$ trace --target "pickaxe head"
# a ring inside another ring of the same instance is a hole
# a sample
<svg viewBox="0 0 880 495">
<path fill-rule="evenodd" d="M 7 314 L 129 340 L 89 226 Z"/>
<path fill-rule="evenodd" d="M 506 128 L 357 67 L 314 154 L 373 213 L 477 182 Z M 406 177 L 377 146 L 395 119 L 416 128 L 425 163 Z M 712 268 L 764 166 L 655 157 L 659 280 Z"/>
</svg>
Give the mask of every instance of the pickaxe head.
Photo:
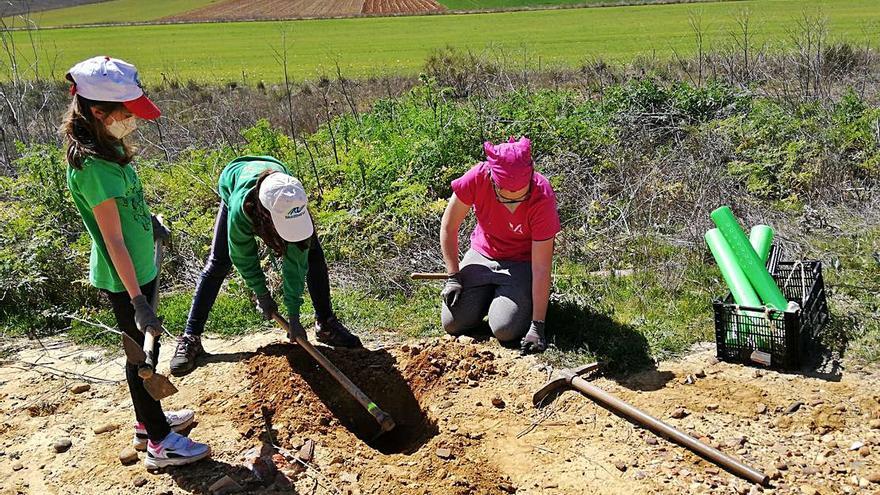
<svg viewBox="0 0 880 495">
<path fill-rule="evenodd" d="M 533 394 L 533 402 L 534 406 L 539 408 L 552 401 L 547 399 L 570 385 L 572 381 L 575 377 L 581 376 L 597 370 L 602 366 L 598 361 L 575 368 L 558 370 L 553 372 L 549 381 L 540 389 Z"/>
</svg>

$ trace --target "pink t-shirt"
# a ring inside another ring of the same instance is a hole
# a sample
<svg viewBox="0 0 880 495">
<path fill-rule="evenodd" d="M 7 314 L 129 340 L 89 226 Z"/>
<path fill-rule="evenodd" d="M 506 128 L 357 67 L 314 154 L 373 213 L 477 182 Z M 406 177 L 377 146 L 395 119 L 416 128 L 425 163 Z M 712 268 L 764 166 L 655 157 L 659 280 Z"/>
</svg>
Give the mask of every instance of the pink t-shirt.
<svg viewBox="0 0 880 495">
<path fill-rule="evenodd" d="M 498 201 L 489 174 L 489 169 L 485 162 L 480 162 L 462 176 L 451 183 L 452 188 L 458 199 L 474 208 L 477 220 L 477 225 L 471 236 L 471 248 L 491 259 L 503 261 L 531 261 L 531 242 L 552 239 L 561 229 L 554 191 L 546 178 L 535 171 L 530 198 L 521 204 L 511 213 L 506 206 Z"/>
</svg>

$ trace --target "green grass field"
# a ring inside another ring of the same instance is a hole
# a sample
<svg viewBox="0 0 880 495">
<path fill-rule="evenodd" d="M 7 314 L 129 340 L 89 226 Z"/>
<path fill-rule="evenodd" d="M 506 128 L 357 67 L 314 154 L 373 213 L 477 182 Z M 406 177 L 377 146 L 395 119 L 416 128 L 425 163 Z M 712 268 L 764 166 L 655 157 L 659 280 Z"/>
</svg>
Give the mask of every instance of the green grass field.
<svg viewBox="0 0 880 495">
<path fill-rule="evenodd" d="M 439 0 L 439 2 L 448 9 L 455 10 L 466 10 L 499 9 L 529 7 L 545 7 L 575 5 L 604 4 L 615 3 L 637 3 L 629 0 Z M 652 0 L 648 0 L 643 3 L 648 3 Z"/>
<path fill-rule="evenodd" d="M 448 16 L 423 16 L 176 25 L 130 26 L 45 30 L 38 32 L 43 74 L 47 73 L 49 60 L 57 57 L 56 74 L 79 60 L 98 54 L 109 54 L 137 63 L 147 84 L 159 81 L 161 71 L 172 77 L 202 81 L 256 80 L 277 81 L 282 77 L 271 47 L 279 47 L 282 29 L 289 31 L 291 73 L 300 80 L 334 72 L 336 61 L 347 76 L 354 77 L 388 73 L 416 73 L 432 49 L 447 46 L 477 50 L 503 50 L 510 62 L 540 59 L 543 65 L 574 65 L 592 58 L 624 62 L 640 54 L 655 54 L 660 58 L 672 56 L 673 50 L 685 54 L 693 52 L 694 43 L 688 15 L 700 11 L 707 29 L 705 44 L 707 49 L 729 42 L 728 32 L 733 29 L 735 14 L 750 8 L 759 41 L 769 41 L 771 48 L 784 42 L 805 10 L 814 14 L 819 7 L 827 16 L 833 38 L 875 43 L 880 31 L 880 11 L 875 0 L 760 0 L 754 1 L 551 10 Z M 31 52 L 25 32 L 15 33 L 21 56 L 26 59 Z"/>
</svg>

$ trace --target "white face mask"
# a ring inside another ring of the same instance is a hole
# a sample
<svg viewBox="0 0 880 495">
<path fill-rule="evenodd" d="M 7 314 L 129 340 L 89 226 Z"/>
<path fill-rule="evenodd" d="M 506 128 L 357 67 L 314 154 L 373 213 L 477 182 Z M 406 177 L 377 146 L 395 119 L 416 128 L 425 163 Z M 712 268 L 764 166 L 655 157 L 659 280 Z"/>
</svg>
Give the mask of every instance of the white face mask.
<svg viewBox="0 0 880 495">
<path fill-rule="evenodd" d="M 124 120 L 114 120 L 114 122 L 106 126 L 106 128 L 111 135 L 118 139 L 121 139 L 130 134 L 137 128 L 136 117 L 132 116 Z"/>
</svg>

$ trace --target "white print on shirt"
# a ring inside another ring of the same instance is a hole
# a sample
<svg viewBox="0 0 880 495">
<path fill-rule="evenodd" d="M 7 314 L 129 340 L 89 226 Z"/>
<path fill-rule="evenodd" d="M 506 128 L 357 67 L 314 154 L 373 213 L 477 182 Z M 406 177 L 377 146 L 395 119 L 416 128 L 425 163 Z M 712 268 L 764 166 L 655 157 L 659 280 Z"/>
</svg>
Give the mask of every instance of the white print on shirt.
<svg viewBox="0 0 880 495">
<path fill-rule="evenodd" d="M 523 224 L 517 224 L 515 227 L 512 223 L 508 223 L 511 230 L 515 233 L 519 234 L 523 234 L 522 225 Z"/>
</svg>

